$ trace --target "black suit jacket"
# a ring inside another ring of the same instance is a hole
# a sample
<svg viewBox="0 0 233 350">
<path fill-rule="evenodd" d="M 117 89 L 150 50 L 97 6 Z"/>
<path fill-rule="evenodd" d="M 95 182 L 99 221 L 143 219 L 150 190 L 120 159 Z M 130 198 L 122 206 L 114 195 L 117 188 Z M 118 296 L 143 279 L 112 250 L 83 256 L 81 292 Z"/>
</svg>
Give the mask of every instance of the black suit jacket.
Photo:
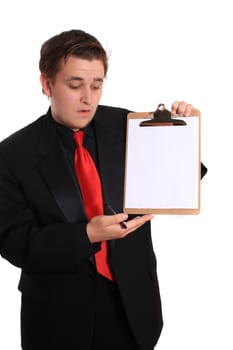
<svg viewBox="0 0 233 350">
<path fill-rule="evenodd" d="M 23 270 L 18 288 L 22 291 L 22 340 L 25 350 L 80 349 L 87 349 L 93 326 L 93 308 L 96 278 L 96 273 L 89 259 L 99 248 L 99 244 L 91 244 L 86 233 L 86 219 L 76 179 L 65 156 L 53 124 L 47 114 L 0 143 L 0 252 L 3 257 Z M 110 259 L 112 268 L 130 325 L 142 350 L 151 350 L 158 340 L 162 327 L 162 316 L 159 289 L 156 271 L 156 260 L 152 245 L 150 224 L 149 222 L 132 234 L 123 239 L 110 242 Z M 93 121 L 96 134 L 100 174 L 103 187 L 104 200 L 112 205 L 116 211 L 122 211 L 124 175 L 126 118 L 128 110 L 103 106 L 99 106 Z M 82 330 L 79 330 L 79 325 L 83 325 Z"/>
</svg>

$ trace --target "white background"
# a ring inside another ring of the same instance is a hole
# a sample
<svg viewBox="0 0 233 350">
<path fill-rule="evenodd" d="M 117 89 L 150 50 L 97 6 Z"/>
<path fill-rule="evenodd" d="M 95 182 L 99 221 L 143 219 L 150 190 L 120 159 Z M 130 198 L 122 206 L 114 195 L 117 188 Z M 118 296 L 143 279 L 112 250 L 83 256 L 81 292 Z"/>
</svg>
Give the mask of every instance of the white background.
<svg viewBox="0 0 233 350">
<path fill-rule="evenodd" d="M 230 0 L 175 0 L 111 1 L 107 0 L 71 1 L 13 1 L 9 0 L 0 4 L 0 69 L 1 122 L 0 135 L 1 139 L 37 118 L 47 110 L 48 103 L 42 94 L 39 79 L 38 63 L 40 46 L 46 39 L 64 30 L 79 28 L 94 34 L 111 54 L 109 72 L 102 100 L 104 104 L 125 107 L 139 112 L 154 110 L 159 102 L 169 107 L 174 100 L 186 100 L 202 111 L 202 160 L 208 167 L 209 173 L 202 181 L 202 205 L 201 214 L 197 216 L 156 216 L 153 220 L 153 239 L 157 257 L 165 326 L 156 349 L 161 350 L 220 350 L 233 350 L 232 325 L 233 321 L 232 252 L 232 175 L 231 155 L 233 147 L 232 134 L 232 88 L 233 76 L 232 38 L 233 26 Z M 20 296 L 17 287 L 20 271 L 0 258 L 0 350 L 20 350 L 19 324 Z"/>
</svg>

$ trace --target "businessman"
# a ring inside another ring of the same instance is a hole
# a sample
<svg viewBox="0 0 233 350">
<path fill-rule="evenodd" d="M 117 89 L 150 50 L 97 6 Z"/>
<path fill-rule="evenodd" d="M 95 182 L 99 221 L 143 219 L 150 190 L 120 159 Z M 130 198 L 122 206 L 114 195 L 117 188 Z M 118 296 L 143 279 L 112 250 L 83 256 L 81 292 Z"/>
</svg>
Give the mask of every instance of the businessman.
<svg viewBox="0 0 233 350">
<path fill-rule="evenodd" d="M 40 79 L 43 92 L 50 100 L 50 106 L 46 114 L 0 143 L 0 254 L 12 264 L 23 269 L 18 287 L 22 294 L 21 317 L 21 342 L 23 350 L 153 350 L 158 340 L 163 326 L 159 288 L 156 270 L 156 260 L 152 244 L 150 224 L 153 215 L 129 216 L 122 212 L 124 175 L 126 119 L 129 110 L 99 105 L 104 82 L 108 68 L 108 60 L 105 50 L 95 37 L 80 30 L 70 30 L 52 37 L 42 45 L 39 66 L 41 74 Z M 171 108 L 173 113 L 183 116 L 191 115 L 192 105 L 182 102 L 174 102 Z M 202 177 L 207 169 L 202 164 Z"/>
</svg>

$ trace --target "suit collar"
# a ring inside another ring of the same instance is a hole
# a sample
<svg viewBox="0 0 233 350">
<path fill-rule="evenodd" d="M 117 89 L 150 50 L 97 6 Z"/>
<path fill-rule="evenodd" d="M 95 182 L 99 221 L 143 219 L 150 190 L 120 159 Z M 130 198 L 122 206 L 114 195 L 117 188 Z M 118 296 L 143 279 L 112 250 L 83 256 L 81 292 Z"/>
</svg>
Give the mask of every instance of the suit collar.
<svg viewBox="0 0 233 350">
<path fill-rule="evenodd" d="M 47 113 L 41 120 L 42 121 L 41 125 L 40 136 L 38 146 L 38 153 L 43 157 L 45 157 L 48 153 L 50 151 L 51 147 L 55 141 L 56 135 L 55 131 L 51 118 L 51 112 L 50 107 Z"/>
</svg>

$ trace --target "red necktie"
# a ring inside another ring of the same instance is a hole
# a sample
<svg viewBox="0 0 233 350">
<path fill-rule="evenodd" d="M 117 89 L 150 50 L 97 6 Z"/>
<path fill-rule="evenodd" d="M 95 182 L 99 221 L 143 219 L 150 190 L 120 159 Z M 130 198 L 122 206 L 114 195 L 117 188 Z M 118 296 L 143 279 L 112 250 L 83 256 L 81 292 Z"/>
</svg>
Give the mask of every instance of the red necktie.
<svg viewBox="0 0 233 350">
<path fill-rule="evenodd" d="M 78 131 L 74 133 L 74 140 L 77 146 L 76 148 L 74 162 L 75 171 L 78 179 L 82 195 L 85 210 L 88 220 L 95 216 L 104 214 L 103 203 L 102 191 L 100 179 L 96 168 L 94 162 L 86 148 L 83 147 L 84 131 Z M 95 254 L 95 256 L 97 271 L 108 279 L 113 280 L 107 258 L 107 245 L 106 241 L 101 241 L 101 250 Z"/>
</svg>

